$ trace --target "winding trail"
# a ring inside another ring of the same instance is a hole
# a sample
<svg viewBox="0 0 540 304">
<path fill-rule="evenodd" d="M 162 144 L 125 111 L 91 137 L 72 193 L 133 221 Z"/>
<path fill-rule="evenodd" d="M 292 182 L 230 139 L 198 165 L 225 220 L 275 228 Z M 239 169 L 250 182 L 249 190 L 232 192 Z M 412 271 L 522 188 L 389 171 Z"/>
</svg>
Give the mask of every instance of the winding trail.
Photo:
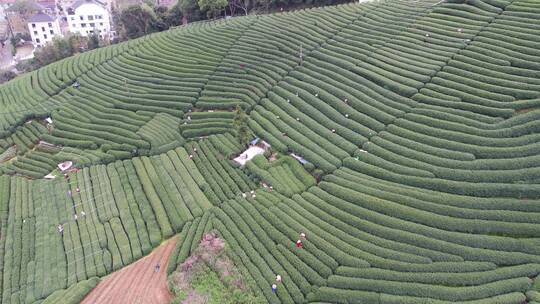
<svg viewBox="0 0 540 304">
<path fill-rule="evenodd" d="M 115 272 L 104 278 L 85 298 L 81 303 L 86 304 L 168 304 L 172 298 L 167 286 L 167 276 L 166 272 L 167 264 L 170 255 L 174 249 L 177 241 L 176 236 L 164 242 L 148 255 L 142 258 L 134 263 Z M 155 272 L 155 265 L 159 262 L 161 266 L 159 272 Z"/>
</svg>

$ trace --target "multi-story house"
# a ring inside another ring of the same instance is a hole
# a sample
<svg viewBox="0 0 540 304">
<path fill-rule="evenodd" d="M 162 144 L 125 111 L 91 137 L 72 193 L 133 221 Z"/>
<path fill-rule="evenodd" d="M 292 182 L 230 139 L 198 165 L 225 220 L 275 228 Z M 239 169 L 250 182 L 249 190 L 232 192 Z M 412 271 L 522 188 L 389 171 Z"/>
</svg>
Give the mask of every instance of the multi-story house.
<svg viewBox="0 0 540 304">
<path fill-rule="evenodd" d="M 71 33 L 79 33 L 84 37 L 95 34 L 99 36 L 102 39 L 110 38 L 111 30 L 110 14 L 105 3 L 98 0 L 78 0 L 65 10 L 68 24 L 68 28 Z"/>
<path fill-rule="evenodd" d="M 54 37 L 58 36 L 62 36 L 58 20 L 44 13 L 39 13 L 34 15 L 29 19 L 28 23 L 28 27 L 32 40 L 34 47 L 42 47 L 48 42 L 52 41 Z"/>
</svg>

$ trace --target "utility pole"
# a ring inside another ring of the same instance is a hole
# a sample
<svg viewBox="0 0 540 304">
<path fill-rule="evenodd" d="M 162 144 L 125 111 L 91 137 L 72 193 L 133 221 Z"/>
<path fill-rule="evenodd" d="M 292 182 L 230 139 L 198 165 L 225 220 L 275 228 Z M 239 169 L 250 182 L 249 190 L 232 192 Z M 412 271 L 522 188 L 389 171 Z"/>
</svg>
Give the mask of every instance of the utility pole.
<svg viewBox="0 0 540 304">
<path fill-rule="evenodd" d="M 300 60 L 299 65 L 302 66 L 303 60 L 303 53 L 302 44 L 300 44 L 300 48 L 299 57 Z"/>
<path fill-rule="evenodd" d="M 11 35 L 11 38 L 14 38 L 13 30 L 12 27 L 8 13 L 6 13 L 5 18 L 7 20 L 8 26 L 9 31 Z"/>
<path fill-rule="evenodd" d="M 131 94 L 128 86 L 127 79 L 128 78 L 124 77 L 124 86 L 127 93 L 128 93 L 127 96 L 129 98 Z"/>
</svg>

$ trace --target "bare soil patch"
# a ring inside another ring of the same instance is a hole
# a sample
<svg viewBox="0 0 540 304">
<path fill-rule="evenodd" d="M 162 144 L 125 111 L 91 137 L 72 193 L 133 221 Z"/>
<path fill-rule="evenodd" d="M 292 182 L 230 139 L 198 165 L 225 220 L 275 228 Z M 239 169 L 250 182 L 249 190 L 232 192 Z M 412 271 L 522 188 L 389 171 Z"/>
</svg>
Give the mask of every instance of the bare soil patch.
<svg viewBox="0 0 540 304">
<path fill-rule="evenodd" d="M 111 274 L 103 279 L 85 298 L 81 303 L 84 304 L 106 304 L 110 303 L 119 304 L 169 304 L 172 298 L 167 286 L 167 277 L 166 268 L 169 257 L 175 246 L 177 239 L 173 238 L 163 243 L 150 254 L 134 263 Z M 160 267 L 157 273 L 155 266 L 159 261 Z"/>
</svg>

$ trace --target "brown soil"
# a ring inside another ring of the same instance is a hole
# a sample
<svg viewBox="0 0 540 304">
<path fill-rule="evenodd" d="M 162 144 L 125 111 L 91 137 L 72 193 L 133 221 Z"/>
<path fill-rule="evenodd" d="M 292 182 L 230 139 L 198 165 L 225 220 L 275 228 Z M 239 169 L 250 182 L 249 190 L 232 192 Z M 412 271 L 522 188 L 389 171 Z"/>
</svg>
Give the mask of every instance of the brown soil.
<svg viewBox="0 0 540 304">
<path fill-rule="evenodd" d="M 273 153 L 269 158 L 269 162 L 272 162 L 277 160 L 277 153 Z"/>
<path fill-rule="evenodd" d="M 526 108 L 528 109 L 523 109 L 515 111 L 514 116 L 515 116 L 527 113 L 534 110 L 537 110 L 537 108 Z"/>
<path fill-rule="evenodd" d="M 172 297 L 168 289 L 166 272 L 168 259 L 174 248 L 177 240 L 174 238 L 163 243 L 149 255 L 126 267 L 104 278 L 85 298 L 81 303 L 84 304 L 106 304 L 110 303 L 119 304 L 165 304 L 170 303 Z M 155 272 L 155 266 L 159 261 L 160 267 L 159 272 Z"/>
</svg>

